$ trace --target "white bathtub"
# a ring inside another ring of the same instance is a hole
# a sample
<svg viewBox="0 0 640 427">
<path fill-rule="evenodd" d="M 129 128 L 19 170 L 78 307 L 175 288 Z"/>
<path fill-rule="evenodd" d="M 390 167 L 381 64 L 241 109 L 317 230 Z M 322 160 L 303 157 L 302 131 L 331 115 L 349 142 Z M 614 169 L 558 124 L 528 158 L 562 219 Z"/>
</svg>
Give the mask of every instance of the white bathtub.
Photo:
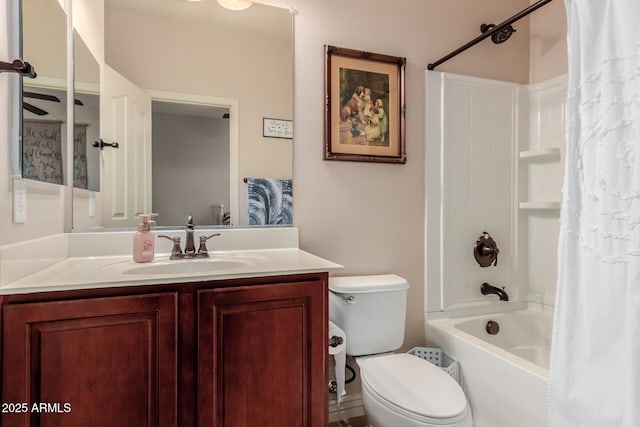
<svg viewBox="0 0 640 427">
<path fill-rule="evenodd" d="M 475 427 L 547 427 L 547 380 L 553 311 L 538 304 L 530 304 L 526 309 L 503 313 L 486 314 L 463 317 L 441 317 L 442 313 L 427 316 L 426 335 L 428 344 L 440 348 L 459 361 L 461 369 L 461 382 L 471 406 Z M 500 329 L 498 335 L 489 335 L 485 328 L 489 319 L 499 323 Z"/>
</svg>

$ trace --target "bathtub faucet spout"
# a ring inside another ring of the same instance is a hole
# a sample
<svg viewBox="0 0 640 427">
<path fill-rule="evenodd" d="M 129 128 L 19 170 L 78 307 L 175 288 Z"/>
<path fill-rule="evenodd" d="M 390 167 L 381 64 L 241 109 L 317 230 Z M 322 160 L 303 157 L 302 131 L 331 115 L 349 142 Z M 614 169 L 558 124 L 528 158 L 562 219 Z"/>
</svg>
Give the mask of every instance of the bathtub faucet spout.
<svg viewBox="0 0 640 427">
<path fill-rule="evenodd" d="M 494 294 L 499 296 L 500 301 L 509 301 L 509 298 L 505 290 L 491 285 L 490 284 L 485 282 L 481 286 L 481 293 L 484 295 Z"/>
</svg>

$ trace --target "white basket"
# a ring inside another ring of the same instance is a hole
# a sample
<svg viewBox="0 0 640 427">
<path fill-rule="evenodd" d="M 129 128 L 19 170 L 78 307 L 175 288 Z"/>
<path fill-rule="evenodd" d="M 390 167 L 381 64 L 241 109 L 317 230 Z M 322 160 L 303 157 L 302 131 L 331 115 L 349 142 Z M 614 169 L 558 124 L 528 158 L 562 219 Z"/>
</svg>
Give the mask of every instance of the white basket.
<svg viewBox="0 0 640 427">
<path fill-rule="evenodd" d="M 420 347 L 415 347 L 408 351 L 408 353 L 421 358 L 439 367 L 453 378 L 458 383 L 460 383 L 459 364 L 456 360 L 438 348 Z"/>
</svg>

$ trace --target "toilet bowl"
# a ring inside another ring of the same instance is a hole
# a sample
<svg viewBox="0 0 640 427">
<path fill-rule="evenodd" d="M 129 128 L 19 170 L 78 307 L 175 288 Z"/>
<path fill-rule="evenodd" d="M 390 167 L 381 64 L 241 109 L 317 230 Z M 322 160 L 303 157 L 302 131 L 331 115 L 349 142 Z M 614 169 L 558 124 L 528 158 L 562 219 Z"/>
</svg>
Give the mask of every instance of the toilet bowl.
<svg viewBox="0 0 640 427">
<path fill-rule="evenodd" d="M 472 416 L 466 398 L 460 386 L 452 378 L 430 362 L 408 354 L 394 354 L 365 360 L 361 365 L 362 392 L 364 409 L 368 422 L 375 427 L 472 427 Z"/>
<path fill-rule="evenodd" d="M 472 416 L 464 392 L 455 380 L 438 367 L 416 356 L 408 354 L 384 354 L 398 349 L 403 344 L 406 313 L 406 296 L 408 285 L 405 279 L 394 274 L 372 276 L 337 277 L 329 279 L 329 319 L 343 330 L 346 336 L 346 353 L 351 356 L 369 356 L 359 360 L 364 411 L 369 423 L 376 427 L 473 427 Z"/>
</svg>

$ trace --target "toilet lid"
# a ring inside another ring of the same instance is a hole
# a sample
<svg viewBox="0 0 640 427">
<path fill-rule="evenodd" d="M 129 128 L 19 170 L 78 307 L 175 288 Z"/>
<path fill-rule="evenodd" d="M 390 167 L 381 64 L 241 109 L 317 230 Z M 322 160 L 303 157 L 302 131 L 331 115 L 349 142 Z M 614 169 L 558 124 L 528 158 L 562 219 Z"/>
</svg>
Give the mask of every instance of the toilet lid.
<svg viewBox="0 0 640 427">
<path fill-rule="evenodd" d="M 425 360 L 409 354 L 394 354 L 386 356 L 365 360 L 361 368 L 362 379 L 378 396 L 394 405 L 417 415 L 437 419 L 445 419 L 457 417 L 466 410 L 466 398 L 461 388 L 455 380 L 438 367 Z"/>
</svg>

